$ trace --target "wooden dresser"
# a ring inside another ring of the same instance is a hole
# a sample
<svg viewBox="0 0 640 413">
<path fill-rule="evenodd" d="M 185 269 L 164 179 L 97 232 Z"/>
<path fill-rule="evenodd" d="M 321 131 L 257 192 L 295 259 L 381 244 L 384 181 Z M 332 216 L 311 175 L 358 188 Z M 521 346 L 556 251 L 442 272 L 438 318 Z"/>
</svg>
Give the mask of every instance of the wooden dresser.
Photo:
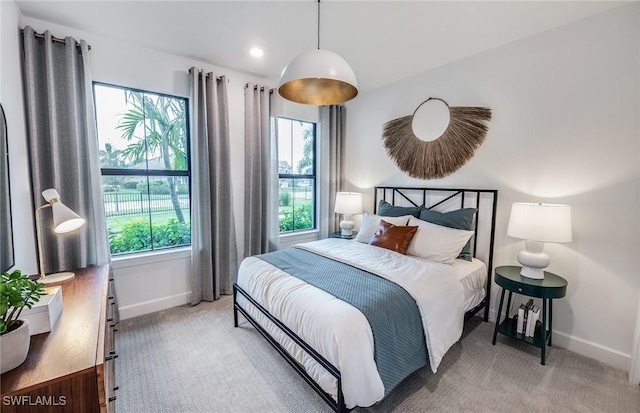
<svg viewBox="0 0 640 413">
<path fill-rule="evenodd" d="M 0 409 L 3 413 L 16 412 L 65 412 L 110 413 L 115 411 L 115 362 L 116 356 L 114 335 L 118 316 L 116 296 L 109 265 L 74 270 L 76 278 L 62 284 L 63 311 L 51 332 L 32 336 L 29 353 L 25 362 L 15 369 L 5 373 L 0 378 L 1 399 Z"/>
</svg>

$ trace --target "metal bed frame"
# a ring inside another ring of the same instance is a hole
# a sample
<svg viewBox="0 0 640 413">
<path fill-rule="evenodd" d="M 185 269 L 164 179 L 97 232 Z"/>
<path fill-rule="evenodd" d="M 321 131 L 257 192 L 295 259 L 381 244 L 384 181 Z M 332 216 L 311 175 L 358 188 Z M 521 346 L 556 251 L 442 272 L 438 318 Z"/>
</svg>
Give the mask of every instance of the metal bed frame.
<svg viewBox="0 0 640 413">
<path fill-rule="evenodd" d="M 345 413 L 351 410 L 346 408 L 342 388 L 341 372 L 294 332 L 271 314 L 234 282 L 233 289 L 234 315 L 234 326 L 239 327 L 238 312 L 240 312 L 293 368 L 322 399 L 337 413 Z M 374 214 L 381 199 L 396 206 L 396 199 L 416 207 L 421 205 L 428 209 L 433 209 L 459 197 L 460 201 L 460 208 L 466 207 L 465 201 L 470 196 L 475 198 L 475 207 L 478 211 L 475 216 L 472 256 L 476 257 L 478 237 L 478 223 L 480 215 L 480 202 L 481 196 L 491 197 L 491 209 L 488 259 L 486 264 L 487 268 L 486 295 L 480 304 L 465 313 L 464 320 L 466 321 L 484 308 L 484 322 L 488 321 L 489 305 L 492 277 L 493 251 L 494 247 L 496 214 L 498 190 L 480 189 L 430 188 L 385 186 L 375 186 Z M 286 349 L 271 336 L 237 301 L 238 293 L 244 297 L 269 320 L 299 346 L 337 380 L 337 400 L 323 390 L 306 371 L 304 367 L 288 353 Z M 428 196 L 439 196 L 445 197 L 427 207 Z M 415 199 L 421 199 L 421 204 L 416 203 Z"/>
</svg>

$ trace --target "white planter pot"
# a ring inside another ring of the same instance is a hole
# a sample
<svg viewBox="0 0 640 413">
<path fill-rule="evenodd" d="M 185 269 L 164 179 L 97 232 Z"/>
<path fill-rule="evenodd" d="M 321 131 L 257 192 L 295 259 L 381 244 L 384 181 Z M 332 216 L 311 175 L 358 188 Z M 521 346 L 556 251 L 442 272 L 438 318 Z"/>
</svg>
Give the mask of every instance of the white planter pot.
<svg viewBox="0 0 640 413">
<path fill-rule="evenodd" d="M 4 373 L 17 367 L 25 361 L 29 350 L 30 342 L 30 329 L 28 320 L 20 320 L 24 322 L 19 328 L 8 333 L 0 335 L 0 373 Z"/>
</svg>

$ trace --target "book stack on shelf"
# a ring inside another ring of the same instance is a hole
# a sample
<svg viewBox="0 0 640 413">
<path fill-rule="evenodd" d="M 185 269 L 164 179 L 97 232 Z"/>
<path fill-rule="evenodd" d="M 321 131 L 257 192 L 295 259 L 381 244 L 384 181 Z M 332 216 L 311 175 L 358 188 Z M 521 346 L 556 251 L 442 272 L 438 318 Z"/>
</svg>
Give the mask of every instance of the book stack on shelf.
<svg viewBox="0 0 640 413">
<path fill-rule="evenodd" d="M 518 310 L 518 314 L 514 316 L 514 324 L 516 327 L 516 332 L 525 336 L 526 337 L 537 337 L 541 335 L 540 307 L 539 307 L 533 303 L 533 299 L 531 299 L 525 304 L 521 304 Z"/>
</svg>

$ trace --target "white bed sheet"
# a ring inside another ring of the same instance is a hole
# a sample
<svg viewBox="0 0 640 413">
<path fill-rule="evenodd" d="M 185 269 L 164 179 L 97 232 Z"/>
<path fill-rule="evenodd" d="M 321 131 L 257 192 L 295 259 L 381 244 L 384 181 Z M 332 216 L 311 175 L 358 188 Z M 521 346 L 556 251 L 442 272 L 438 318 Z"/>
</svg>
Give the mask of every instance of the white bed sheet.
<svg viewBox="0 0 640 413">
<path fill-rule="evenodd" d="M 464 291 L 465 302 L 464 307 L 465 312 L 470 310 L 479 305 L 486 295 L 485 289 L 487 277 L 487 268 L 483 261 L 473 258 L 472 262 L 458 259 L 454 265 L 457 272 Z"/>
<path fill-rule="evenodd" d="M 384 398 L 384 387 L 375 366 L 372 334 L 368 322 L 359 310 L 321 290 L 307 284 L 258 258 L 250 257 L 242 262 L 238 277 L 238 285 L 246 291 L 267 310 L 291 329 L 341 371 L 345 401 L 348 408 L 369 406 Z M 459 338 L 462 332 L 464 303 L 477 301 L 478 288 L 464 288 L 465 285 L 476 286 L 481 277 L 472 275 L 480 272 L 484 264 L 477 260 L 470 262 L 459 260 L 453 265 L 441 264 L 420 260 L 376 247 L 339 239 L 329 239 L 301 245 L 323 254 L 332 253 L 332 258 L 344 261 L 360 260 L 357 266 L 398 283 L 413 296 L 421 310 L 431 368 L 435 372 L 443 355 Z M 242 297 L 238 294 L 238 302 L 297 360 L 326 392 L 336 397 L 336 380 Z M 435 280 L 435 287 L 425 288 L 427 278 Z M 376 253 L 374 260 L 366 254 Z M 433 317 L 426 317 L 424 313 L 431 313 Z M 453 304 L 442 304 L 447 301 Z"/>
<path fill-rule="evenodd" d="M 460 259 L 455 260 L 455 262 L 452 266 L 463 288 L 464 294 L 464 312 L 468 311 L 474 308 L 483 300 L 486 295 L 485 286 L 486 288 L 487 266 L 480 260 L 473 257 L 472 261 L 468 261 Z M 427 261 L 425 259 L 413 256 L 416 260 Z"/>
</svg>

